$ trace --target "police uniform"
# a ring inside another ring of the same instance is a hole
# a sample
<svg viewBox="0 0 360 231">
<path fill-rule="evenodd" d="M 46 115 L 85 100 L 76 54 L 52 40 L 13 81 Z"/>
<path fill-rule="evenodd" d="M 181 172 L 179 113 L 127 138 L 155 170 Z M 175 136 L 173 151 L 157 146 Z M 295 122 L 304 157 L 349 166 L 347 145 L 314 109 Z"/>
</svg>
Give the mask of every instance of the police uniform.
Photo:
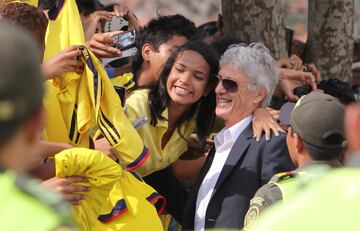
<svg viewBox="0 0 360 231">
<path fill-rule="evenodd" d="M 1 230 L 11 231 L 32 230 L 42 231 L 55 230 L 73 230 L 75 229 L 71 221 L 68 205 L 63 202 L 60 196 L 51 192 L 45 190 L 40 187 L 38 181 L 23 175 L 17 175 L 12 171 L 3 169 L 0 173 L 0 198 L 1 202 L 0 211 L 0 223 Z"/>
<path fill-rule="evenodd" d="M 325 173 L 329 171 L 330 167 L 336 167 L 341 166 L 339 162 L 328 163 L 320 161 L 314 161 L 314 162 L 301 167 L 293 171 L 279 173 L 273 176 L 269 182 L 263 186 L 258 190 L 253 198 L 250 202 L 250 205 L 244 221 L 245 229 L 247 229 L 258 221 L 260 215 L 270 206 L 277 202 L 282 201 L 286 202 L 290 198 L 300 189 L 301 189 L 311 182 L 317 179 Z"/>
<path fill-rule="evenodd" d="M 358 213 L 360 206 L 360 185 L 359 181 L 360 177 L 360 153 L 357 153 L 351 160 L 346 168 L 338 168 L 331 171 L 326 174 L 322 178 L 315 181 L 308 185 L 306 189 L 301 192 L 301 197 L 293 197 L 284 205 L 277 204 L 268 209 L 260 219 L 258 224 L 251 228 L 252 231 L 258 231 L 262 230 L 273 231 L 283 231 L 287 230 L 298 231 L 309 230 L 307 231 L 318 230 L 336 231 L 341 230 L 360 230 L 360 221 Z"/>
</svg>

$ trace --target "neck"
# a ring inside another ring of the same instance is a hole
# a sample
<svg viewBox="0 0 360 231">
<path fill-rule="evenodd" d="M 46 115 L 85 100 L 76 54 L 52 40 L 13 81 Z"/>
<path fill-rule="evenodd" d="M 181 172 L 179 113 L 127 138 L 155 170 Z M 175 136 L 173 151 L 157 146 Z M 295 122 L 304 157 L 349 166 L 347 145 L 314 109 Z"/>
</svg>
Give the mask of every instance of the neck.
<svg viewBox="0 0 360 231">
<path fill-rule="evenodd" d="M 149 85 L 155 82 L 156 80 L 155 76 L 150 69 L 148 65 L 147 67 L 146 64 L 143 64 L 140 68 L 140 69 L 137 73 L 136 80 L 137 86 L 141 87 Z"/>
<path fill-rule="evenodd" d="M 181 106 L 180 106 L 176 104 L 172 101 L 171 100 L 168 106 L 168 121 L 169 127 L 175 126 L 175 125 L 180 118 L 185 112 L 188 108 L 189 107 Z"/>
<path fill-rule="evenodd" d="M 233 126 L 241 121 L 251 115 L 252 114 L 249 114 L 236 118 L 236 120 L 224 120 L 225 126 L 227 128 L 229 128 Z"/>
<path fill-rule="evenodd" d="M 297 163 L 295 163 L 299 166 L 297 167 L 301 167 L 314 161 L 311 157 L 309 153 L 308 152 L 299 154 L 301 156 L 298 159 Z"/>
</svg>

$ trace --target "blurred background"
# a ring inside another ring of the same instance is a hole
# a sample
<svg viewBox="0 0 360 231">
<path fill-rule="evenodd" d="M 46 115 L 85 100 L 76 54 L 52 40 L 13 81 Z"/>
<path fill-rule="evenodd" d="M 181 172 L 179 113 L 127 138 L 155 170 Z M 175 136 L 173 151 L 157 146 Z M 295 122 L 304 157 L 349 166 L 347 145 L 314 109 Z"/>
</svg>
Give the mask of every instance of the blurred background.
<svg viewBox="0 0 360 231">
<path fill-rule="evenodd" d="M 149 20 L 158 14 L 162 15 L 179 13 L 194 21 L 197 26 L 209 21 L 217 19 L 218 13 L 221 13 L 221 0 L 144 0 L 123 0 L 135 13 L 138 17 L 142 25 L 146 24 Z M 306 42 L 307 26 L 307 18 L 308 0 L 283 0 L 285 9 L 287 9 L 285 22 L 286 26 L 295 30 L 294 38 Z M 355 38 L 360 38 L 360 0 L 355 0 L 355 19 L 354 34 Z M 113 0 L 103 0 L 104 2 Z"/>
</svg>

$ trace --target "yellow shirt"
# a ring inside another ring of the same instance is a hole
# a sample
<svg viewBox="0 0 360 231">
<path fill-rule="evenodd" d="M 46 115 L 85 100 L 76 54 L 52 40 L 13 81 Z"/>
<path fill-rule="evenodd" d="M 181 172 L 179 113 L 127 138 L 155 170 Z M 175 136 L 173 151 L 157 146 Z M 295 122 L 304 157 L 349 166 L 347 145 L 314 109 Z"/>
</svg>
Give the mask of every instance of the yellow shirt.
<svg viewBox="0 0 360 231">
<path fill-rule="evenodd" d="M 56 99 L 47 104 L 47 112 L 54 113 L 58 115 L 48 117 L 47 127 L 45 129 L 45 138 L 56 137 L 49 139 L 69 143 L 79 147 L 90 147 L 93 133 L 99 128 L 103 135 L 109 142 L 117 152 L 123 161 L 129 163 L 128 170 L 134 170 L 144 162 L 149 153 L 135 129 L 127 118 L 123 111 L 120 99 L 113 86 L 103 66 L 96 56 L 83 45 L 79 48 L 82 52 L 81 60 L 84 62 L 84 70 L 82 74 L 71 72 L 65 73 L 63 77 L 54 78 L 53 83 L 57 85 L 58 90 L 52 89 L 56 95 Z M 46 47 L 44 55 L 45 60 L 67 47 L 71 45 L 75 45 L 84 44 L 85 40 L 81 21 L 75 0 L 60 0 L 57 5 L 48 11 L 49 22 L 46 34 Z M 59 133 L 57 124 L 63 125 L 63 121 L 66 128 L 67 136 L 67 140 Z M 59 107 L 61 114 L 62 120 L 59 115 Z M 58 110 L 50 110 L 56 107 Z"/>
<path fill-rule="evenodd" d="M 194 119 L 191 120 L 182 125 L 180 128 L 175 130 L 168 142 L 162 150 L 161 146 L 161 142 L 164 135 L 168 128 L 168 122 L 166 121 L 159 120 L 156 126 L 152 126 L 150 123 L 150 110 L 148 104 L 148 94 L 149 90 L 145 89 L 132 91 L 126 101 L 128 118 L 133 121 L 142 116 L 148 117 L 147 123 L 140 128 L 138 130 L 144 144 L 150 151 L 150 157 L 135 171 L 142 176 L 145 176 L 151 173 L 165 168 L 178 159 L 180 155 L 187 150 L 187 141 L 183 139 L 188 139 L 195 129 L 195 123 Z M 167 119 L 169 110 L 165 109 L 161 116 Z M 184 138 L 180 137 L 179 130 L 180 132 Z"/>
<path fill-rule="evenodd" d="M 55 156 L 56 166 L 56 176 L 61 177 L 73 176 L 75 175 L 85 177 L 88 181 L 81 184 L 91 188 L 91 191 L 85 193 L 85 199 L 81 201 L 81 206 L 72 206 L 71 211 L 75 221 L 78 223 L 82 230 L 94 230 L 98 231 L 105 230 L 109 231 L 114 230 L 162 230 L 162 226 L 156 208 L 152 205 L 161 202 L 159 212 L 160 214 L 165 206 L 165 199 L 144 182 L 134 173 L 127 171 L 123 171 L 119 165 L 101 152 L 82 148 L 74 148 L 63 151 Z"/>
</svg>

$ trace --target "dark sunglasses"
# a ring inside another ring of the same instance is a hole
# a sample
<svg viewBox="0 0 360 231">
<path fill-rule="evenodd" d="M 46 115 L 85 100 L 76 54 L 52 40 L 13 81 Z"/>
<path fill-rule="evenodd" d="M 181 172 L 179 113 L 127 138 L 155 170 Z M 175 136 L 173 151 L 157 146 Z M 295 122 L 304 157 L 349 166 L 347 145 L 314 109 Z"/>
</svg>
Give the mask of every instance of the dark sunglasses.
<svg viewBox="0 0 360 231">
<path fill-rule="evenodd" d="M 215 75 L 218 79 L 218 83 L 221 83 L 225 90 L 231 93 L 237 92 L 238 90 L 238 83 L 233 80 L 229 79 L 227 79 L 219 75 Z"/>
</svg>

